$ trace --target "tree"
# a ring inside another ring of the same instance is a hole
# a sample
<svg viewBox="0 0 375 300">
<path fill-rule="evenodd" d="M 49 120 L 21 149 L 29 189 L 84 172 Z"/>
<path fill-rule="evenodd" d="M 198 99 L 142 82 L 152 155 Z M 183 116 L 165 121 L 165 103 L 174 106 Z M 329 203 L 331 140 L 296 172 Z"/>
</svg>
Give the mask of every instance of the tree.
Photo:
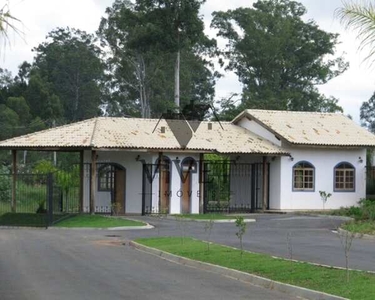
<svg viewBox="0 0 375 300">
<path fill-rule="evenodd" d="M 375 52 L 375 5 L 371 1 L 358 3 L 358 2 L 347 1 L 343 1 L 343 7 L 336 9 L 336 15 L 340 20 L 346 29 L 351 29 L 357 32 L 358 39 L 361 41 L 359 48 L 361 50 L 368 48 L 370 51 L 364 60 L 367 60 L 374 56 Z"/>
<path fill-rule="evenodd" d="M 227 39 L 225 50 L 221 51 L 222 57 L 228 60 L 227 65 L 221 60 L 222 65 L 228 70 L 234 71 L 243 85 L 243 93 L 240 108 L 251 108 L 287 110 L 322 111 L 342 111 L 341 107 L 337 105 L 338 100 L 334 98 L 327 98 L 317 90 L 316 85 L 324 84 L 345 71 L 348 66 L 342 57 L 327 59 L 334 54 L 335 46 L 337 42 L 337 35 L 325 32 L 312 21 L 303 22 L 302 18 L 306 12 L 305 6 L 297 2 L 286 0 L 260 0 L 255 3 L 252 8 L 240 8 L 223 12 L 215 12 L 211 26 L 218 30 L 218 36 Z M 226 104 L 233 108 L 232 104 Z"/>
<path fill-rule="evenodd" d="M 202 56 L 214 48 L 215 42 L 205 37 L 203 33 L 203 23 L 192 7 L 196 7 L 202 1 L 145 1 L 137 0 L 135 5 L 129 1 L 117 0 L 106 12 L 107 16 L 103 18 L 98 32 L 104 45 L 110 46 L 111 54 L 108 60 L 109 73 L 113 74 L 110 89 L 113 95 L 112 102 L 109 106 L 116 113 L 132 114 L 137 111 L 143 117 L 158 116 L 165 111 L 176 107 L 172 100 L 176 93 L 176 84 L 180 86 L 181 96 L 181 104 L 185 104 L 199 97 L 199 101 L 212 101 L 214 93 L 214 85 L 218 74 L 212 71 L 212 64 Z M 180 22 L 179 42 L 177 44 L 173 22 Z M 177 17 L 172 11 L 176 13 L 176 4 L 186 2 L 180 8 L 178 21 L 172 20 Z M 181 62 L 180 68 L 176 69 L 176 54 Z M 176 78 L 176 83 L 172 84 L 172 78 Z M 176 75 L 178 71 L 178 82 Z"/>
<path fill-rule="evenodd" d="M 59 98 L 64 111 L 63 116 L 67 122 L 80 120 L 96 116 L 100 113 L 99 107 L 102 102 L 102 88 L 101 84 L 104 79 L 104 64 L 101 58 L 102 52 L 100 48 L 96 45 L 96 38 L 92 35 L 80 30 L 67 28 L 58 28 L 47 35 L 47 40 L 34 49 L 36 56 L 33 66 L 33 72 L 51 88 L 51 92 Z"/>
<path fill-rule="evenodd" d="M 360 110 L 360 118 L 362 122 L 362 124 L 372 132 L 375 133 L 375 92 L 370 99 L 362 104 Z"/>
<path fill-rule="evenodd" d="M 52 92 L 54 90 L 53 85 L 49 83 L 42 79 L 39 72 L 32 72 L 27 89 L 25 93 L 27 99 L 31 110 L 31 114 L 35 117 L 40 117 L 41 119 L 46 121 L 46 125 L 52 127 L 57 120 L 61 120 L 64 115 L 63 106 L 58 96 Z"/>
<path fill-rule="evenodd" d="M 180 74 L 181 50 L 192 47 L 202 42 L 203 39 L 209 42 L 203 32 L 204 28 L 204 24 L 199 14 L 200 7 L 206 0 L 192 0 L 188 1 L 184 0 L 136 0 L 136 9 L 142 11 L 146 11 L 149 18 L 150 28 L 144 37 L 154 39 L 154 44 L 158 46 L 161 50 L 176 54 L 174 73 L 175 83 L 175 89 L 174 102 L 176 107 L 180 108 Z"/>
</svg>

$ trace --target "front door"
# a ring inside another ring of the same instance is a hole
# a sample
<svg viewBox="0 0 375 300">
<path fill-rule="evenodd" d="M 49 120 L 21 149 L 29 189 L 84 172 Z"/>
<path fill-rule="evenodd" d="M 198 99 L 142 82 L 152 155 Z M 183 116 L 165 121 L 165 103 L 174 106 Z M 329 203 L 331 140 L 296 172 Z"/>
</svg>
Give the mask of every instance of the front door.
<svg viewBox="0 0 375 300">
<path fill-rule="evenodd" d="M 117 214 L 124 214 L 125 212 L 125 170 L 123 169 L 116 168 L 115 173 L 115 202 L 115 207 Z"/>
<path fill-rule="evenodd" d="M 161 168 L 161 177 L 160 198 L 160 205 L 161 213 L 169 213 L 170 199 L 170 166 L 169 162 L 165 160 L 162 165 Z"/>
<path fill-rule="evenodd" d="M 183 171 L 183 175 L 182 190 L 182 205 L 181 210 L 183 214 L 187 214 L 191 213 L 191 193 L 192 195 L 191 186 L 191 171 L 189 170 L 185 171 Z"/>
</svg>

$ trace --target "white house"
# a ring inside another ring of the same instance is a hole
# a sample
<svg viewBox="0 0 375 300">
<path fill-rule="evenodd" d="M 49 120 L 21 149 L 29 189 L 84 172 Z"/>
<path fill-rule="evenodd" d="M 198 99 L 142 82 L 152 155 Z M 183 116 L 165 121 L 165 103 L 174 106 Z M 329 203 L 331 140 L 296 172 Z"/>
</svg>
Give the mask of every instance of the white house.
<svg viewBox="0 0 375 300">
<path fill-rule="evenodd" d="M 172 214 L 187 213 L 201 213 L 213 211 L 252 211 L 260 209 L 289 210 L 323 209 L 319 191 L 324 191 L 332 194 L 325 207 L 330 209 L 353 205 L 366 196 L 365 185 L 366 148 L 375 147 L 375 136 L 341 114 L 252 110 L 245 110 L 231 122 L 219 122 L 125 118 L 95 118 L 7 140 L 0 143 L 0 149 L 11 149 L 15 159 L 17 150 L 80 151 L 81 155 L 81 182 L 80 207 L 83 212 L 109 213 L 115 204 L 122 214 L 140 214 L 163 212 Z M 228 161 L 218 160 L 206 156 L 213 153 L 229 157 Z M 13 174 L 17 170 L 14 163 Z"/>
</svg>

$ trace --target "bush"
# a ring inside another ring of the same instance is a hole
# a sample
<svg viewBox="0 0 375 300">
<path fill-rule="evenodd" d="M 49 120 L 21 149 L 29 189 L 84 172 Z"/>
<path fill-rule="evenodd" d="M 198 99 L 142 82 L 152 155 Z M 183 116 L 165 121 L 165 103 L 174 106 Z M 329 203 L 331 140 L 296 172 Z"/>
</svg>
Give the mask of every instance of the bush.
<svg viewBox="0 0 375 300">
<path fill-rule="evenodd" d="M 360 201 L 361 208 L 362 212 L 361 220 L 366 220 L 375 221 L 375 201 L 373 200 L 367 200 L 365 199 Z"/>
<path fill-rule="evenodd" d="M 5 202 L 10 201 L 11 195 L 11 175 L 9 171 L 6 167 L 2 166 L 1 168 L 0 166 L 0 201 Z"/>
<path fill-rule="evenodd" d="M 342 207 L 338 210 L 337 210 L 332 213 L 333 215 L 346 216 L 354 218 L 357 220 L 364 220 L 375 221 L 375 200 L 362 199 L 359 203 L 359 206 L 343 207 Z"/>
</svg>

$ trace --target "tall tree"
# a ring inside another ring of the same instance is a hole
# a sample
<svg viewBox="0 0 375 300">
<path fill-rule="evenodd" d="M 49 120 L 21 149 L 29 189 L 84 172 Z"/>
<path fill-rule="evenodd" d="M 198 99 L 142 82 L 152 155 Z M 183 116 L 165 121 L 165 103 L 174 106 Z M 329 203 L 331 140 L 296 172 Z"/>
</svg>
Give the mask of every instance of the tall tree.
<svg viewBox="0 0 375 300">
<path fill-rule="evenodd" d="M 180 107 L 180 76 L 181 50 L 186 48 L 193 47 L 197 44 L 202 42 L 203 38 L 207 40 L 203 32 L 204 28 L 204 24 L 199 14 L 200 7 L 206 0 L 136 0 L 137 10 L 146 12 L 149 19 L 150 29 L 147 36 L 159 37 L 163 39 L 156 39 L 155 41 L 162 51 L 176 53 L 174 73 L 175 89 L 174 101 L 176 108 Z"/>
<path fill-rule="evenodd" d="M 101 58 L 102 52 L 100 48 L 96 45 L 96 37 L 81 30 L 66 28 L 58 28 L 47 35 L 47 40 L 34 49 L 36 56 L 33 66 L 33 72 L 38 74 L 42 81 L 50 85 L 52 91 L 60 100 L 63 107 L 65 120 L 69 122 L 84 119 L 98 115 L 100 111 L 99 107 L 102 102 L 102 84 L 104 77 L 104 64 Z"/>
<path fill-rule="evenodd" d="M 368 60 L 374 57 L 375 51 L 375 4 L 370 1 L 355 2 L 357 1 L 343 1 L 343 6 L 336 10 L 336 15 L 340 20 L 343 25 L 348 29 L 352 29 L 358 33 L 358 37 L 360 41 L 360 50 L 369 49 L 369 52 L 365 59 Z"/>
<path fill-rule="evenodd" d="M 240 8 L 223 12 L 214 12 L 214 16 L 211 26 L 219 31 L 217 35 L 227 40 L 227 44 L 221 55 L 229 62 L 221 61 L 227 70 L 235 71 L 243 85 L 243 93 L 240 107 L 283 110 L 328 111 L 342 111 L 341 107 L 337 105 L 338 100 L 333 98 L 327 98 L 317 90 L 316 85 L 323 84 L 345 71 L 348 65 L 344 62 L 342 57 L 330 58 L 334 53 L 337 42 L 337 35 L 323 31 L 312 21 L 305 22 L 302 18 L 306 12 L 305 6 L 297 2 L 286 0 L 259 0 L 250 8 Z M 233 105 L 228 106 L 236 109 Z"/>
<path fill-rule="evenodd" d="M 360 116 L 363 126 L 364 126 L 370 130 L 371 132 L 375 133 L 375 93 L 374 93 L 371 98 L 367 101 L 363 103 L 360 109 Z"/>
<path fill-rule="evenodd" d="M 116 0 L 112 6 L 106 10 L 107 15 L 102 21 L 98 32 L 104 42 L 112 51 L 107 65 L 111 67 L 110 73 L 114 74 L 111 88 L 118 99 L 113 103 L 120 102 L 127 113 L 139 109 L 142 117 L 155 116 L 166 110 L 174 107 L 172 99 L 180 99 L 182 103 L 191 101 L 198 93 L 202 96 L 201 101 L 211 101 L 214 93 L 213 87 L 218 74 L 212 71 L 212 64 L 202 57 L 215 47 L 215 41 L 209 39 L 203 35 L 203 24 L 196 11 L 202 1 L 143 1 L 139 0 L 134 4 L 125 0 Z M 180 29 L 176 33 L 176 26 Z M 174 85 L 170 85 L 175 78 Z M 179 67 L 175 66 L 180 61 Z M 176 85 L 181 87 L 176 89 Z"/>
</svg>

